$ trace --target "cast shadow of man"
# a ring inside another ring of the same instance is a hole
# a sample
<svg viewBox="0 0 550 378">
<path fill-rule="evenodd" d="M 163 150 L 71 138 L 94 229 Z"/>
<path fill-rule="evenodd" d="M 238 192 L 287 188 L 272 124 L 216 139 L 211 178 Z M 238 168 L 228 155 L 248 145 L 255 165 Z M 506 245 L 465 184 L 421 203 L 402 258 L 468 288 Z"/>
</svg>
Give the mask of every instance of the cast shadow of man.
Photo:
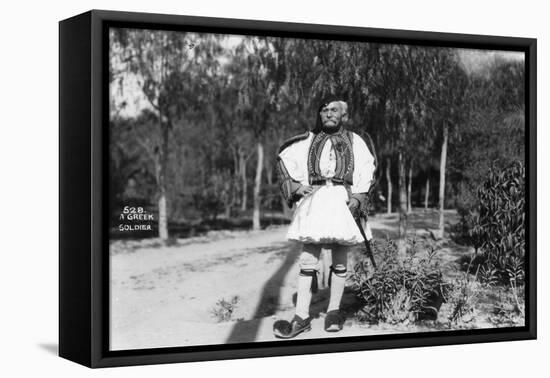
<svg viewBox="0 0 550 378">
<path fill-rule="evenodd" d="M 268 316 L 274 315 L 279 307 L 282 287 L 286 276 L 296 261 L 300 251 L 300 246 L 290 242 L 288 251 L 282 263 L 275 273 L 266 281 L 263 287 L 259 302 L 256 306 L 251 320 L 236 322 L 225 343 L 235 343 L 252 342 L 256 341 L 261 323 L 261 318 Z"/>
<path fill-rule="evenodd" d="M 291 244 L 291 249 L 289 249 L 284 260 L 278 269 L 264 285 L 262 291 L 261 298 L 255 309 L 254 314 L 250 320 L 242 321 L 235 323 L 225 343 L 238 343 L 253 342 L 257 341 L 258 333 L 261 326 L 262 318 L 276 314 L 278 308 L 279 308 L 283 283 L 289 271 L 295 263 L 301 250 L 300 244 Z M 310 308 L 310 315 L 315 318 L 323 316 L 327 308 L 330 296 L 330 287 L 326 287 L 321 289 L 313 295 Z M 357 298 L 352 288 L 348 286 L 345 289 L 341 304 L 341 309 L 346 317 L 352 316 L 362 307 L 362 303 Z M 297 292 L 292 295 L 292 300 L 294 307 L 296 304 Z M 273 295 L 274 291 L 278 294 Z"/>
<path fill-rule="evenodd" d="M 363 306 L 363 304 L 358 298 L 352 287 L 346 286 L 341 300 L 340 309 L 345 318 L 348 319 L 355 315 Z M 325 287 L 327 288 L 320 289 L 317 293 L 313 294 L 309 312 L 311 317 L 314 318 L 325 317 L 330 298 L 330 287 Z M 297 293 L 294 293 L 293 300 L 294 305 L 296 305 Z"/>
</svg>

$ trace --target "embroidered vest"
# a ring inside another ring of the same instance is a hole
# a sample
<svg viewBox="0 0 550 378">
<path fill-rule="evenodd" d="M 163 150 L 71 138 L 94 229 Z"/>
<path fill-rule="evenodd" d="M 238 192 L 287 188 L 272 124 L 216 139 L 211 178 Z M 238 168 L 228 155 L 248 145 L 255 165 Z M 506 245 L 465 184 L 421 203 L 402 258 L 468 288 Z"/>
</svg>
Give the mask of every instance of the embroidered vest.
<svg viewBox="0 0 550 378">
<path fill-rule="evenodd" d="M 330 139 L 335 153 L 336 159 L 335 175 L 330 179 L 335 183 L 343 184 L 349 186 L 353 185 L 353 179 L 354 161 L 352 143 L 353 136 L 351 131 L 344 130 L 333 134 L 329 134 L 322 131 L 314 135 L 313 139 L 310 146 L 308 154 L 308 167 L 309 183 L 313 185 L 327 179 L 321 175 L 320 162 L 321 154 L 326 143 Z"/>
</svg>

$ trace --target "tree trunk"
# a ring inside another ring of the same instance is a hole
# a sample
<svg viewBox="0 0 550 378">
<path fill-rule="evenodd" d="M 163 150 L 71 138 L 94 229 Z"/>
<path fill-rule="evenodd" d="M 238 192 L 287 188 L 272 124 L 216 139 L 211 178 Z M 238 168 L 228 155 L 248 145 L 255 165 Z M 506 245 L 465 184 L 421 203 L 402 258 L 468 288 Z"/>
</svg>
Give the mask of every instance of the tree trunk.
<svg viewBox="0 0 550 378">
<path fill-rule="evenodd" d="M 427 176 L 426 183 L 425 191 L 424 206 L 425 211 L 429 210 L 428 209 L 429 199 L 430 183 L 430 179 L 429 176 Z"/>
<path fill-rule="evenodd" d="M 443 139 L 441 151 L 440 168 L 440 177 L 439 200 L 439 237 L 443 239 L 444 233 L 444 210 L 445 188 L 445 180 L 446 162 L 447 156 L 448 134 L 448 126 L 445 122 L 443 129 Z"/>
<path fill-rule="evenodd" d="M 391 171 L 391 159 L 388 157 L 386 160 L 386 170 L 387 190 L 387 214 L 391 214 L 392 206 L 392 192 Z"/>
<path fill-rule="evenodd" d="M 240 206 L 239 190 L 240 176 L 240 165 L 238 152 L 238 148 L 232 148 L 233 162 L 233 166 L 232 189 L 232 200 L 233 206 Z"/>
<path fill-rule="evenodd" d="M 224 214 L 225 219 L 230 219 L 231 217 L 231 209 L 232 207 L 230 203 L 226 203 L 225 205 L 225 209 Z"/>
<path fill-rule="evenodd" d="M 167 214 L 166 195 L 164 190 L 161 190 L 159 197 L 158 204 L 159 218 L 158 222 L 159 230 L 159 238 L 163 241 L 167 241 L 169 236 L 168 233 L 167 218 Z"/>
<path fill-rule="evenodd" d="M 241 210 L 242 212 L 246 211 L 247 207 L 247 177 L 246 172 L 247 164 L 243 151 L 239 152 L 240 169 L 241 181 L 242 190 L 241 205 Z"/>
<path fill-rule="evenodd" d="M 232 209 L 234 205 L 233 186 L 233 178 L 230 173 L 228 173 L 226 182 L 224 184 L 224 195 L 222 196 L 224 200 L 224 215 L 225 219 L 227 219 L 231 218 Z"/>
<path fill-rule="evenodd" d="M 266 174 L 267 184 L 270 186 L 272 186 L 273 182 L 273 170 L 271 165 L 268 160 L 269 159 L 264 159 L 265 163 L 264 166 Z"/>
<path fill-rule="evenodd" d="M 237 148 L 232 148 L 233 163 L 234 169 L 233 167 L 234 176 L 237 177 L 238 177 L 240 168 L 239 161 L 239 155 L 237 151 Z"/>
<path fill-rule="evenodd" d="M 263 145 L 260 141 L 257 144 L 257 161 L 255 181 L 253 196 L 254 197 L 253 218 L 253 230 L 260 230 L 260 204 L 261 200 L 260 196 L 261 182 L 263 167 Z"/>
<path fill-rule="evenodd" d="M 409 167 L 408 176 L 407 195 L 407 212 L 409 215 L 412 211 L 411 195 L 412 189 L 412 170 L 413 172 L 412 166 L 412 162 Z"/>
<path fill-rule="evenodd" d="M 406 175 L 405 160 L 402 152 L 399 152 L 398 159 L 398 182 L 399 204 L 399 237 L 397 245 L 398 245 L 398 254 L 400 262 L 403 262 L 406 256 L 406 242 L 407 220 L 407 200 L 406 179 Z"/>
<path fill-rule="evenodd" d="M 169 125 L 162 125 L 162 120 L 160 125 L 162 132 L 162 144 L 159 153 L 160 155 L 158 159 L 157 174 L 158 191 L 159 195 L 158 202 L 158 218 L 159 238 L 163 241 L 167 241 L 169 237 L 168 228 L 167 206 L 166 189 L 166 174 L 168 159 L 169 128 Z"/>
</svg>

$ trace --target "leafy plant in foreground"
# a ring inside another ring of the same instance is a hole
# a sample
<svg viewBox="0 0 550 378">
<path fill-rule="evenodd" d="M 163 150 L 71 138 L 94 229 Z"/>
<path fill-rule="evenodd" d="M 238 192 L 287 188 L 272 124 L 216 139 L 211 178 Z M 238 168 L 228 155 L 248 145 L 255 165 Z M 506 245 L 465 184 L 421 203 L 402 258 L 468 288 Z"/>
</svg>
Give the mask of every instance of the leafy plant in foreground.
<svg viewBox="0 0 550 378">
<path fill-rule="evenodd" d="M 472 227 L 470 231 L 470 238 L 480 241 L 480 250 L 488 270 L 497 270 L 500 282 L 509 283 L 512 276 L 515 284 L 523 284 L 524 275 L 525 239 L 525 165 L 521 162 L 516 162 L 503 170 L 491 169 L 487 179 L 478 191 L 479 205 L 478 212 L 471 215 Z"/>
<path fill-rule="evenodd" d="M 215 307 L 211 311 L 212 315 L 216 318 L 218 322 L 230 321 L 236 308 L 239 301 L 239 296 L 234 296 L 228 301 L 223 298 L 217 302 Z"/>
<path fill-rule="evenodd" d="M 436 319 L 441 304 L 445 302 L 452 286 L 445 281 L 441 272 L 435 260 L 436 251 L 429 246 L 421 258 L 418 250 L 419 246 L 416 240 L 409 241 L 406 259 L 402 263 L 398 259 L 397 245 L 391 240 L 387 240 L 383 247 L 382 258 L 378 263 L 378 268 L 374 271 L 370 269 L 366 258 L 356 264 L 352 278 L 356 294 L 364 303 L 363 307 L 358 316 L 362 320 L 372 323 L 384 322 L 393 324 L 413 322 L 425 319 Z"/>
</svg>

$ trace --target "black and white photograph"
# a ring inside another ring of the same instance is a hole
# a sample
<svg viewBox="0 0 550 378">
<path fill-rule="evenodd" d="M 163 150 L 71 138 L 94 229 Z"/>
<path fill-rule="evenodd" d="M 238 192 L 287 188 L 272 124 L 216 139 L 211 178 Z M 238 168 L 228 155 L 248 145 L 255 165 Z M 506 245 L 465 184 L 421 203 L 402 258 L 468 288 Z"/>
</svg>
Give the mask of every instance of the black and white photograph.
<svg viewBox="0 0 550 378">
<path fill-rule="evenodd" d="M 543 376 L 549 364 L 550 328 L 544 324 L 550 309 L 546 227 L 550 206 L 550 177 L 545 170 L 550 161 L 548 117 L 550 29 L 543 1 L 376 1 L 214 0 L 188 1 L 102 0 L 55 3 L 32 1 L 6 3 L 2 24 L 3 125 L 1 129 L 2 193 L 2 377 L 122 377 L 287 378 L 305 376 L 336 378 L 360 376 L 423 378 L 429 375 L 511 378 Z"/>
<path fill-rule="evenodd" d="M 109 123 L 108 127 L 109 227 L 109 345 L 111 351 L 225 344 L 519 327 L 525 327 L 526 181 L 526 65 L 524 52 L 378 42 L 206 33 L 192 31 L 111 27 L 109 31 Z"/>
</svg>

